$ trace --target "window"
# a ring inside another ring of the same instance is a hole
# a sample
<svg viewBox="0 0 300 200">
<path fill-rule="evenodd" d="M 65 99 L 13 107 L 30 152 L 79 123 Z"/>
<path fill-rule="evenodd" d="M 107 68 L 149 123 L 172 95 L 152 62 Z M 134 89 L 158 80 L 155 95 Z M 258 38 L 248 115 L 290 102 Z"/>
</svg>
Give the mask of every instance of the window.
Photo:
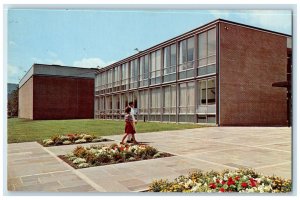
<svg viewBox="0 0 300 200">
<path fill-rule="evenodd" d="M 161 97 L 160 88 L 154 88 L 156 89 L 151 89 L 151 100 L 150 113 L 152 114 L 156 114 L 160 113 L 161 104 L 160 99 L 161 101 Z"/>
<path fill-rule="evenodd" d="M 106 109 L 105 102 L 105 97 L 104 96 L 100 96 L 99 101 L 99 106 L 100 118 L 104 118 L 105 116 L 105 107 Z"/>
<path fill-rule="evenodd" d="M 142 90 L 144 91 L 140 91 L 140 98 L 139 109 L 139 113 L 142 114 L 147 114 L 148 112 L 148 90 Z"/>
<path fill-rule="evenodd" d="M 106 100 L 106 104 L 105 102 L 106 106 L 105 108 L 107 112 L 107 114 L 112 114 L 112 96 L 106 96 L 105 98 Z"/>
<path fill-rule="evenodd" d="M 124 63 L 126 64 L 122 64 L 122 77 L 121 84 L 122 84 L 121 88 L 122 90 L 126 90 L 129 89 L 129 72 L 128 63 Z"/>
<path fill-rule="evenodd" d="M 108 71 L 108 76 L 107 81 L 108 85 L 107 83 L 108 92 L 111 92 L 112 91 L 111 87 L 112 89 L 112 79 L 113 75 L 112 77 L 113 73 L 113 70 L 111 69 L 109 70 Z"/>
<path fill-rule="evenodd" d="M 161 83 L 161 50 L 159 50 L 152 53 L 151 54 L 151 65 L 150 80 L 150 85 L 157 84 Z"/>
<path fill-rule="evenodd" d="M 149 56 L 147 55 L 140 58 L 140 68 L 139 85 L 140 87 L 147 86 L 148 86 L 149 82 L 148 84 L 149 76 Z"/>
<path fill-rule="evenodd" d="M 188 114 L 190 113 L 194 113 L 195 103 L 195 86 L 194 82 L 190 82 L 188 83 L 183 83 L 179 85 L 179 113 L 184 113 Z"/>
<path fill-rule="evenodd" d="M 116 66 L 118 67 L 114 67 L 113 70 L 113 91 L 118 91 L 119 89 L 119 88 L 121 81 L 120 83 L 121 76 L 120 78 L 121 73 L 120 72 L 120 67 L 122 66 Z"/>
<path fill-rule="evenodd" d="M 170 46 L 164 48 L 164 82 L 167 82 L 176 80 L 176 44 L 174 44 Z"/>
<path fill-rule="evenodd" d="M 163 113 L 171 113 L 175 114 L 176 112 L 176 85 L 170 85 L 172 86 L 167 86 L 163 88 L 163 94 L 164 98 L 163 105 Z"/>
<path fill-rule="evenodd" d="M 214 105 L 216 103 L 215 94 L 215 79 L 209 79 L 207 82 L 207 104 L 210 105 Z"/>
<path fill-rule="evenodd" d="M 194 37 L 193 37 L 186 40 L 181 41 L 179 44 L 179 79 L 183 79 L 187 78 L 195 76 L 194 75 L 193 71 L 194 61 Z"/>
<path fill-rule="evenodd" d="M 107 72 L 105 71 L 100 74 L 100 77 L 101 81 L 100 79 L 101 83 L 100 90 L 100 94 L 105 94 L 106 93 L 105 90 L 107 87 Z"/>
<path fill-rule="evenodd" d="M 95 118 L 99 118 L 99 112 L 100 114 L 99 107 L 99 99 L 97 96 L 95 99 L 94 106 L 94 110 Z"/>
<path fill-rule="evenodd" d="M 198 104 L 197 113 L 206 114 L 215 114 L 216 112 L 216 99 L 215 78 L 211 79 L 208 79 L 202 80 L 198 82 L 199 89 Z"/>
<path fill-rule="evenodd" d="M 216 72 L 216 30 L 215 28 L 210 30 L 203 33 L 199 34 L 198 39 L 198 59 L 199 57 L 198 66 L 198 76 L 201 76 L 214 73 Z"/>
<path fill-rule="evenodd" d="M 120 107 L 121 109 L 121 113 L 125 114 L 123 113 L 125 113 L 125 109 L 128 105 L 129 102 L 128 97 L 126 93 L 122 93 L 124 94 L 121 94 L 121 103 Z"/>
<path fill-rule="evenodd" d="M 130 62 L 130 88 L 137 88 L 138 74 L 138 59 L 136 59 Z"/>
<path fill-rule="evenodd" d="M 120 117 L 121 110 L 120 109 L 120 96 L 118 95 L 113 95 L 112 98 L 112 112 L 114 116 L 113 118 L 115 119 L 119 119 Z"/>
</svg>

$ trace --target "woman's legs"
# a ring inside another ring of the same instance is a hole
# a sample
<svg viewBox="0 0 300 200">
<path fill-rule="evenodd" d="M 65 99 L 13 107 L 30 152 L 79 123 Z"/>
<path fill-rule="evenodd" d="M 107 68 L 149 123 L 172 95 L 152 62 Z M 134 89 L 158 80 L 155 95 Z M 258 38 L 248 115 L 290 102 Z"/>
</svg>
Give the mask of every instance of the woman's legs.
<svg viewBox="0 0 300 200">
<path fill-rule="evenodd" d="M 138 143 L 135 138 L 135 134 L 132 134 L 133 143 L 135 144 L 139 144 Z"/>
<path fill-rule="evenodd" d="M 125 133 L 122 139 L 121 144 L 124 144 L 124 141 L 128 135 L 129 134 Z"/>
</svg>

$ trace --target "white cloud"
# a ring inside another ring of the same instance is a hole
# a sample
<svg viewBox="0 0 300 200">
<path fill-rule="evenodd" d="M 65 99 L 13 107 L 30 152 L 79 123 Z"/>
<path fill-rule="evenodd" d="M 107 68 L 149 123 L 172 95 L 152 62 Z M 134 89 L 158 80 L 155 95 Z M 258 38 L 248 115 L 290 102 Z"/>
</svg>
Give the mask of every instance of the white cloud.
<svg viewBox="0 0 300 200">
<path fill-rule="evenodd" d="M 8 83 L 19 83 L 19 79 L 23 78 L 22 77 L 26 72 L 24 71 L 27 71 L 23 68 L 22 67 L 9 64 L 7 66 Z"/>
<path fill-rule="evenodd" d="M 99 58 L 83 58 L 82 60 L 74 61 L 73 66 L 76 67 L 92 68 L 96 68 L 97 66 L 102 67 L 104 67 L 111 64 L 115 62 L 116 61 L 112 61 L 106 62 Z"/>
<path fill-rule="evenodd" d="M 30 59 L 34 62 L 33 63 L 43 64 L 47 64 L 52 65 L 52 64 L 59 65 L 63 65 L 61 66 L 65 65 L 64 62 L 59 59 L 42 59 L 34 57 Z"/>
</svg>

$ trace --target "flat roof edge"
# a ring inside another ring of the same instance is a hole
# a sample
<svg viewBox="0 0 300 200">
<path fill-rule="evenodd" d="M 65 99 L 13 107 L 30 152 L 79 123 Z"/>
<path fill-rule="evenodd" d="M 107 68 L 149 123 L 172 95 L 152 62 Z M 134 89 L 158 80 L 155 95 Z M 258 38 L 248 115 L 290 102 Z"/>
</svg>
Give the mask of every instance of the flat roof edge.
<svg viewBox="0 0 300 200">
<path fill-rule="evenodd" d="M 69 76 L 83 78 L 93 78 L 90 76 L 86 75 L 86 76 L 81 74 L 90 74 L 94 73 L 94 75 L 95 75 L 98 69 L 96 68 L 92 68 L 74 67 L 70 66 L 54 65 L 46 64 L 34 63 L 22 78 L 19 82 L 19 88 L 20 88 L 34 75 L 56 76 L 65 76 L 65 77 Z M 55 73 L 57 72 L 49 73 L 46 69 L 43 73 L 43 68 L 42 70 L 38 70 L 44 66 L 49 67 L 53 67 L 53 69 L 57 69 L 61 67 L 60 71 L 61 70 L 70 70 L 74 71 L 75 70 L 85 71 L 85 73 L 76 74 L 72 73 L 69 75 L 65 73 L 57 74 Z"/>
<path fill-rule="evenodd" d="M 176 40 L 182 37 L 188 36 L 188 35 L 205 28 L 205 27 L 209 26 L 222 22 L 229 23 L 254 29 L 267 32 L 284 36 L 288 37 L 292 37 L 292 35 L 290 35 L 274 31 L 257 27 L 249 25 L 236 22 L 228 20 L 222 19 L 223 18 L 219 18 L 217 19 L 202 25 L 189 31 L 177 36 L 163 42 L 159 43 L 156 45 L 150 47 L 138 53 L 132 55 L 109 65 L 97 70 L 97 74 L 107 70 L 117 65 L 121 65 L 121 64 L 137 57 L 142 56 L 148 51 L 150 51 L 153 49 L 154 49 L 159 46 L 163 46 L 165 44 L 169 43 L 173 40 Z"/>
</svg>

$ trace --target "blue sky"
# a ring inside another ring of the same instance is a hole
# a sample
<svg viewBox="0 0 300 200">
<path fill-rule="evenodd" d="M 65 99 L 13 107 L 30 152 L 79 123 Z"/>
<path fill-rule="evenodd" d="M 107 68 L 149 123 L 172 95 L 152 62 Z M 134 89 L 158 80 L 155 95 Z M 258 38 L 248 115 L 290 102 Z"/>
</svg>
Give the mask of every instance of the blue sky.
<svg viewBox="0 0 300 200">
<path fill-rule="evenodd" d="M 134 49 L 144 50 L 152 46 L 219 18 L 225 19 L 288 34 L 292 33 L 291 11 L 287 10 L 226 10 L 221 11 L 215 10 L 125 10 L 85 10 L 75 9 L 68 10 L 60 9 L 9 9 L 7 19 L 7 51 L 8 57 L 7 61 L 8 83 L 18 83 L 34 62 L 35 63 L 56 64 L 80 67 L 88 67 L 105 66 L 119 60 L 127 57 L 136 53 Z"/>
</svg>

